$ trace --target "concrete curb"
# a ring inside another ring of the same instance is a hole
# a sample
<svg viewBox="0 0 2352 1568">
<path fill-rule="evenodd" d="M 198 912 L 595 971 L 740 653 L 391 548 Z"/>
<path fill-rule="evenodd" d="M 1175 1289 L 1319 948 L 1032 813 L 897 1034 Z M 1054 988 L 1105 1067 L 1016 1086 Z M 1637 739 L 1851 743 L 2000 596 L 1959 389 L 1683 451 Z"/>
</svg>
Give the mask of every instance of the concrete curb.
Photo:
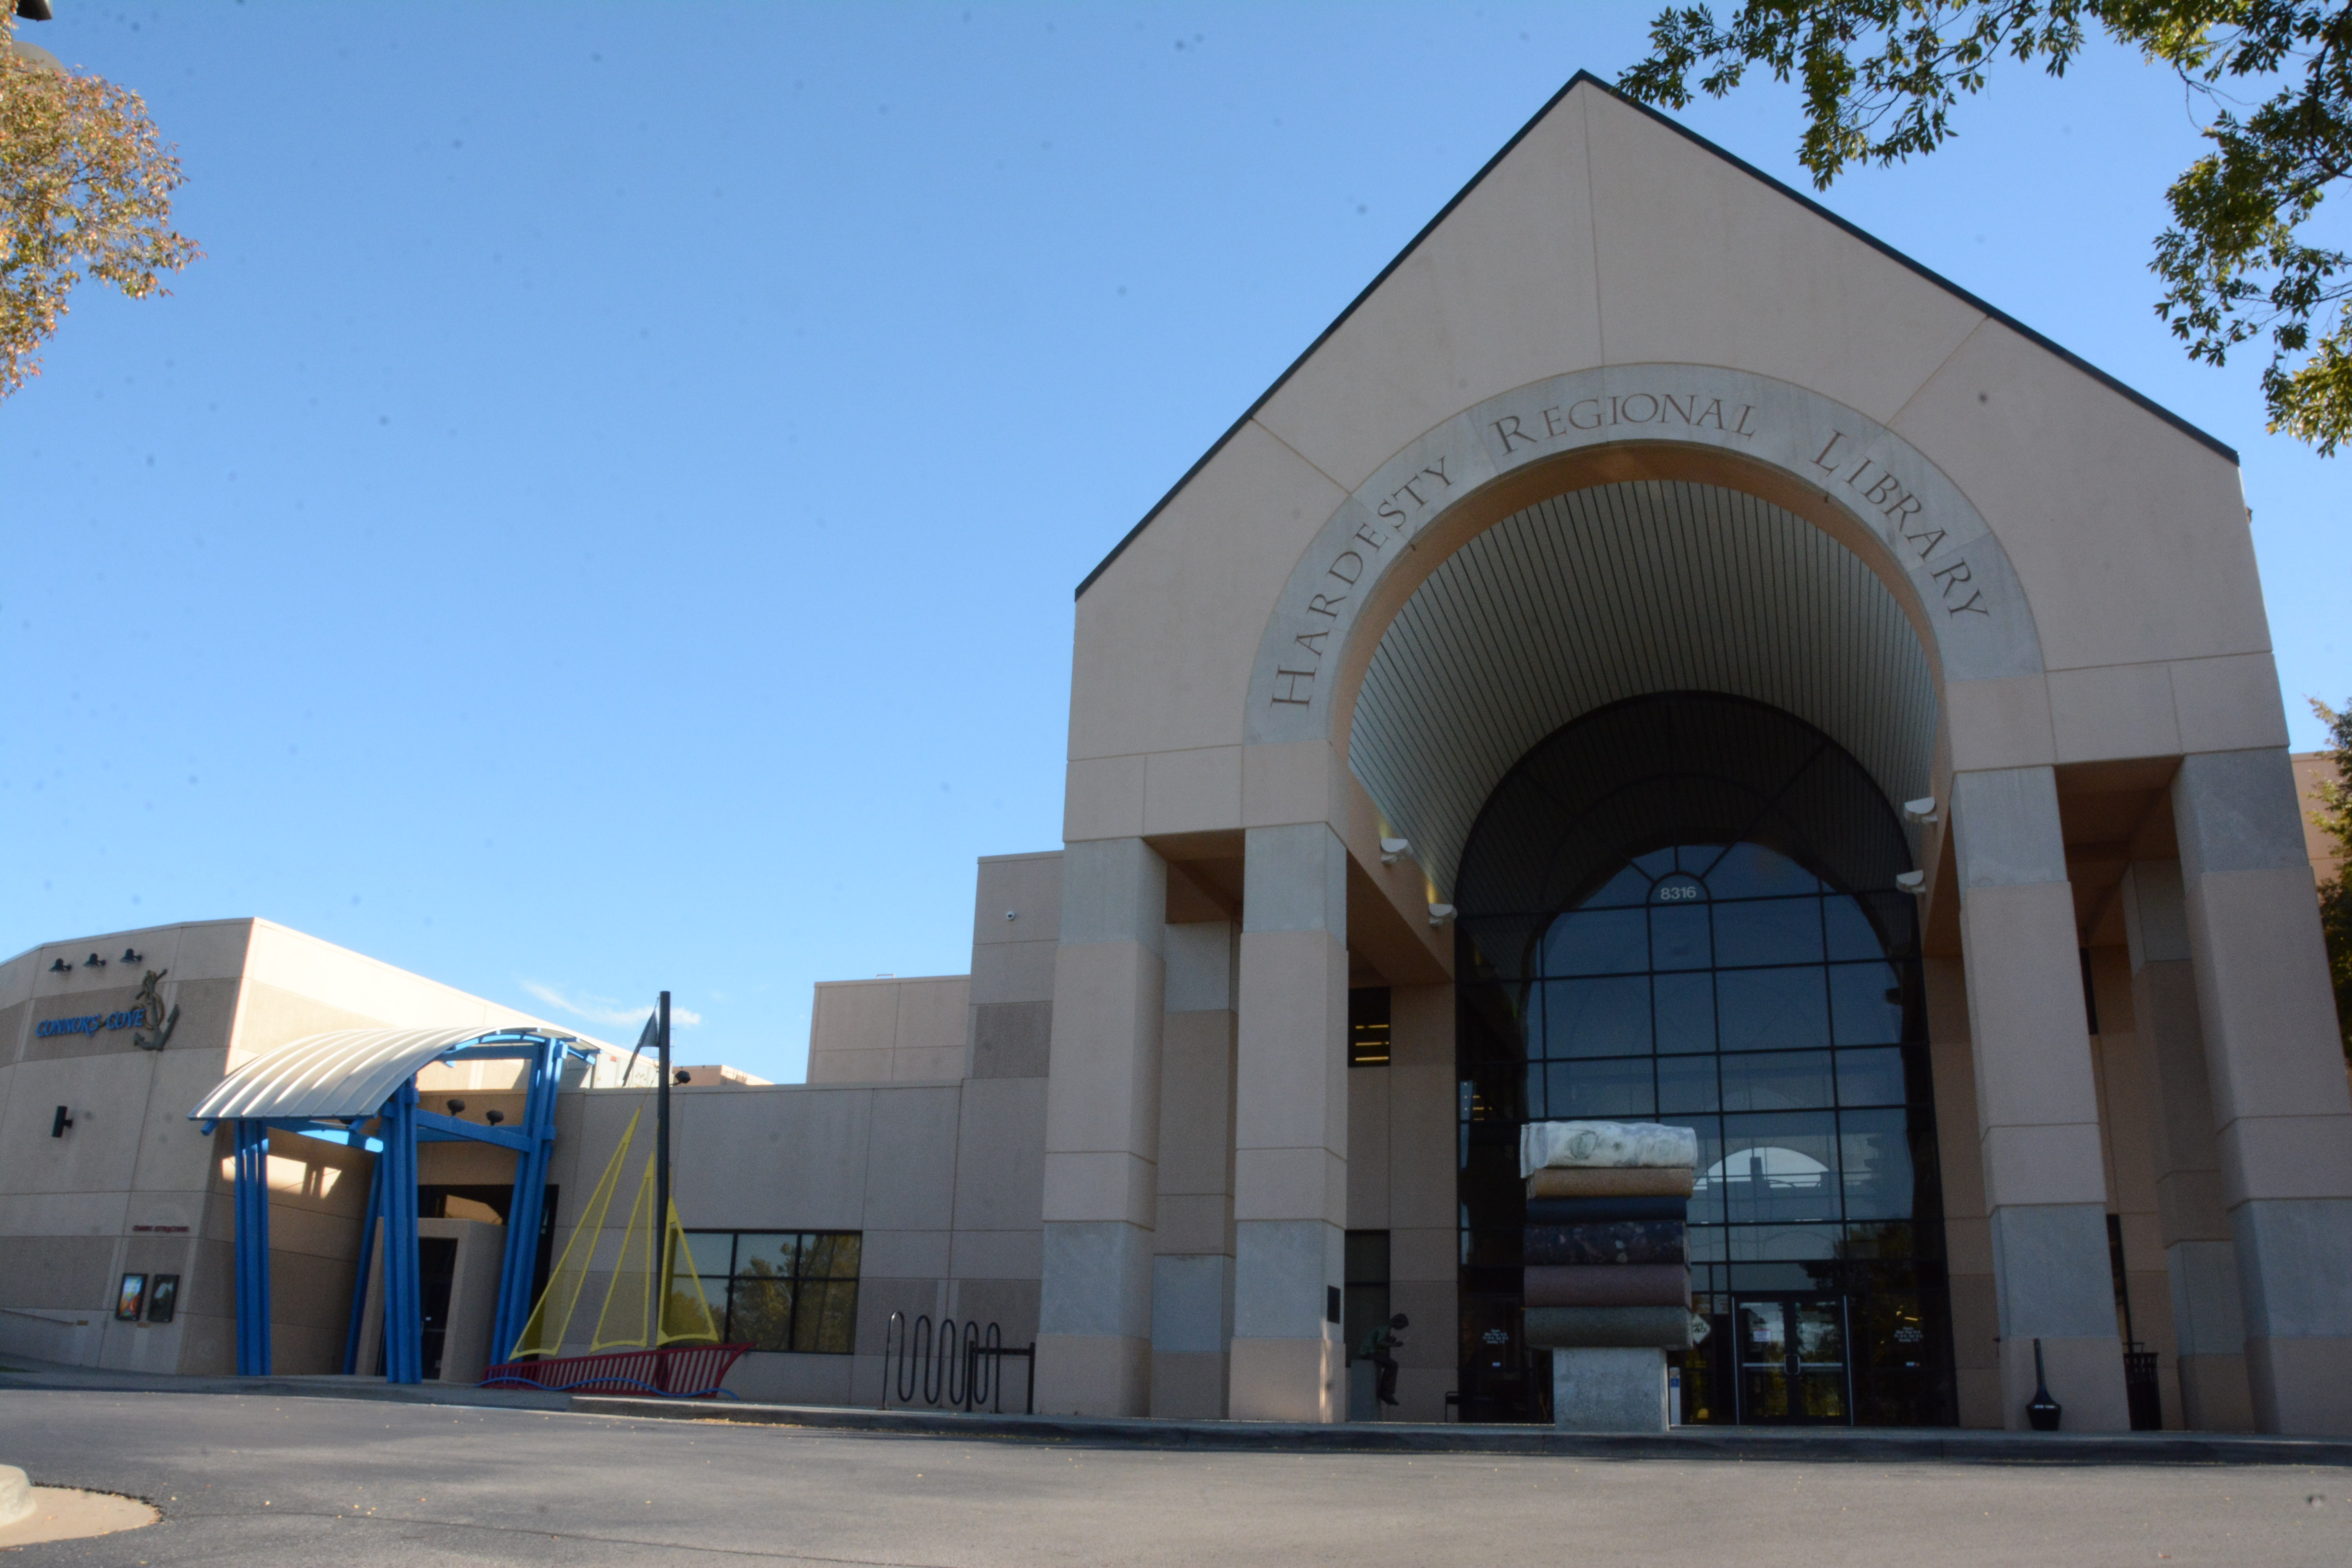
<svg viewBox="0 0 2352 1568">
<path fill-rule="evenodd" d="M 379 1379 L 325 1375 L 255 1377 L 150 1374 L 88 1370 L 10 1370 L 0 1371 L 0 1390 L 317 1397 L 397 1403 L 565 1411 L 570 1408 L 567 1396 L 555 1393 L 435 1384 L 391 1385 Z"/>
<path fill-rule="evenodd" d="M 1591 1458 L 1864 1463 L 1877 1462 L 2208 1466 L 2286 1465 L 2352 1467 L 2352 1440 L 2200 1433 L 2037 1434 L 1948 1429 L 1760 1428 L 1685 1427 L 1660 1435 L 1586 1435 L 1538 1426 L 1354 1423 L 1326 1426 L 872 1410 L 581 1394 L 570 1399 L 575 1413 L 658 1419 L 780 1426 L 898 1436 L 993 1439 L 1139 1448 L 1317 1453 L 1459 1454 L 1568 1457 Z"/>
</svg>

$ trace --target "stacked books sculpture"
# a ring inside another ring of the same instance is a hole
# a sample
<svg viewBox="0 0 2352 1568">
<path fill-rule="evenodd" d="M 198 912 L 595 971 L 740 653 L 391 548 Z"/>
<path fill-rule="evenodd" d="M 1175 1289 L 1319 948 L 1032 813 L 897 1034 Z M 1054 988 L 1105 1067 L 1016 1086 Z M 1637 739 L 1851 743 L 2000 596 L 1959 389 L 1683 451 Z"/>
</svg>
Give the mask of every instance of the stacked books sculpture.
<svg viewBox="0 0 2352 1568">
<path fill-rule="evenodd" d="M 1526 1344 L 1554 1352 L 1555 1422 L 1601 1430 L 1658 1430 L 1666 1425 L 1664 1353 L 1693 1343 L 1686 1224 L 1696 1166 L 1696 1134 L 1688 1129 L 1654 1123 L 1570 1121 L 1528 1123 L 1521 1130 L 1520 1165 L 1528 1188 L 1523 1252 Z"/>
</svg>

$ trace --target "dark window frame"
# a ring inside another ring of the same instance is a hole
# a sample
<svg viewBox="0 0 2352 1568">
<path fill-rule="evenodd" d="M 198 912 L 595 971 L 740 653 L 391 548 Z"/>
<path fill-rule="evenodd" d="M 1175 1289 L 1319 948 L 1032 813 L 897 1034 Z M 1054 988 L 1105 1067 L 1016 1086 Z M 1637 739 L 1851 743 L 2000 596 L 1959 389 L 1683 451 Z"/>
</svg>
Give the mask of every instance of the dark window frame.
<svg viewBox="0 0 2352 1568">
<path fill-rule="evenodd" d="M 758 1331 L 748 1327 L 738 1335 L 737 1286 L 783 1286 L 787 1299 L 784 1325 L 778 1342 L 753 1342 L 753 1349 L 767 1353 L 854 1355 L 856 1351 L 856 1318 L 862 1275 L 864 1232 L 856 1230 L 803 1230 L 780 1227 L 741 1230 L 694 1229 L 684 1234 L 706 1297 L 717 1297 L 712 1305 L 723 1342 L 746 1342 L 745 1336 Z M 781 1276 L 742 1269 L 742 1237 L 792 1237 L 792 1272 Z M 824 1288 L 812 1329 L 804 1333 L 803 1309 L 811 1305 L 810 1285 Z M 849 1271 L 840 1272 L 843 1239 L 852 1242 Z M 835 1320 L 846 1330 L 835 1343 L 803 1342 L 828 1340 Z M 705 1248 L 722 1242 L 723 1259 Z M 815 1273 L 808 1265 L 821 1258 L 827 1268 Z M 835 1303 L 845 1297 L 845 1306 L 835 1311 Z"/>
</svg>

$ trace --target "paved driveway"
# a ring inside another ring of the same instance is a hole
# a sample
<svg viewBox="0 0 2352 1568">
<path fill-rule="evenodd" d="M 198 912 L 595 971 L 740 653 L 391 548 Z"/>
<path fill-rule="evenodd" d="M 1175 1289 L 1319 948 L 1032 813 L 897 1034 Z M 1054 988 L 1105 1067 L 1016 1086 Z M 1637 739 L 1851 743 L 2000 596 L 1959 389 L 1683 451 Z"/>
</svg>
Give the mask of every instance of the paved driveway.
<svg viewBox="0 0 2352 1568">
<path fill-rule="evenodd" d="M 540 1412 L 309 1398 L 0 1390 L 0 1461 L 22 1464 L 37 1481 L 138 1493 L 161 1506 L 165 1521 L 143 1531 L 23 1549 L 10 1563 L 267 1565 L 717 1563 L 730 1559 L 874 1565 L 1253 1564 L 1284 1563 L 1747 1568 L 1958 1564 L 2346 1564 L 2352 1555 L 2352 1469 L 1908 1465 L 1171 1452 L 847 1434 Z"/>
</svg>

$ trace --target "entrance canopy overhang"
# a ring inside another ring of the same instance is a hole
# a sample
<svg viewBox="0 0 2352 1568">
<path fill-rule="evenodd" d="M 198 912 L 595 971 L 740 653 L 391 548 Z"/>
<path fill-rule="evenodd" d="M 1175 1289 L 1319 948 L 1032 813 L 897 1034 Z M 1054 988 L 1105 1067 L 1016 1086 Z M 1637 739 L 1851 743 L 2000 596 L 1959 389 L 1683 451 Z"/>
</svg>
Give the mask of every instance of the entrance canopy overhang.
<svg viewBox="0 0 2352 1568">
<path fill-rule="evenodd" d="M 226 1076 L 189 1115 L 196 1121 L 368 1118 L 375 1116 L 392 1092 L 426 1066 L 452 1053 L 452 1047 L 490 1041 L 572 1043 L 578 1037 L 534 1030 L 446 1028 L 343 1030 L 304 1037 L 251 1058 Z"/>
<path fill-rule="evenodd" d="M 265 1375 L 272 1370 L 268 1150 L 272 1131 L 327 1139 L 376 1154 L 361 1239 L 344 1370 L 354 1373 L 379 1223 L 383 1238 L 386 1380 L 412 1384 L 422 1381 L 422 1316 L 417 1237 L 417 1145 L 425 1142 L 469 1141 L 511 1150 L 517 1157 L 493 1333 L 497 1345 L 512 1344 L 528 1316 L 547 1173 L 555 1135 L 555 1103 L 568 1061 L 594 1056 L 575 1036 L 531 1027 L 339 1030 L 304 1037 L 257 1056 L 230 1071 L 189 1114 L 209 1132 L 223 1121 L 233 1124 L 237 1365 L 240 1374 Z M 520 1060 L 525 1103 L 519 1124 L 509 1128 L 425 1110 L 420 1107 L 415 1076 L 434 1063 L 489 1059 Z"/>
</svg>

